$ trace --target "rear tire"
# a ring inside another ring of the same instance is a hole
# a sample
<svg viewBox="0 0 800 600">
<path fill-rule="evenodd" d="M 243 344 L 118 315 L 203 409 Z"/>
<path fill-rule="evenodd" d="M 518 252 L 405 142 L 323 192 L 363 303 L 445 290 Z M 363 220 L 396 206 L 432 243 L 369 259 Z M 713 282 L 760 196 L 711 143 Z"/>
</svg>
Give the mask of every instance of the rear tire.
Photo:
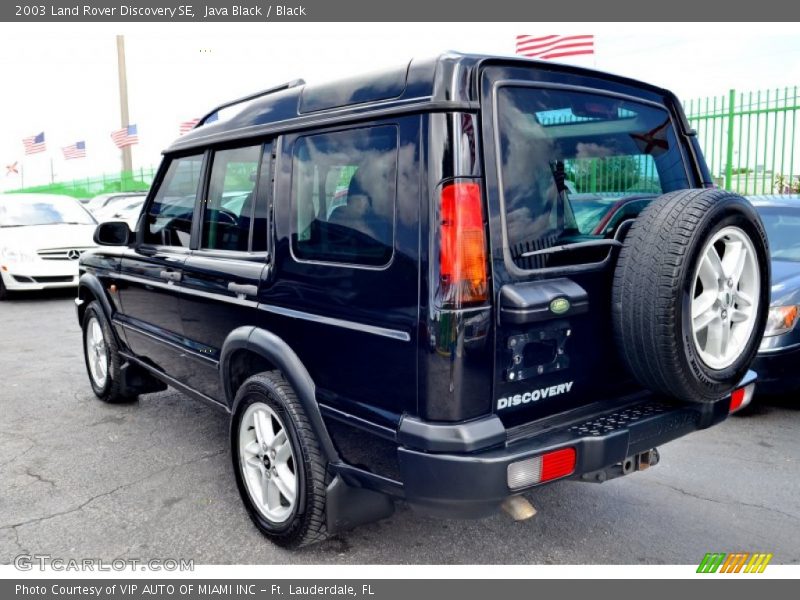
<svg viewBox="0 0 800 600">
<path fill-rule="evenodd" d="M 326 517 L 326 504 L 327 464 L 323 458 L 314 432 L 303 408 L 293 389 L 280 373 L 272 371 L 255 375 L 246 380 L 236 393 L 235 409 L 231 425 L 231 445 L 234 470 L 239 491 L 249 515 L 259 530 L 275 544 L 289 549 L 322 541 L 327 538 Z"/>
<path fill-rule="evenodd" d="M 770 288 L 770 266 L 766 234 L 757 212 L 745 198 L 717 189 L 679 191 L 663 195 L 646 208 L 634 223 L 625 239 L 614 276 L 612 317 L 617 347 L 625 365 L 638 382 L 653 391 L 682 401 L 709 403 L 729 395 L 745 374 L 758 349 L 767 318 Z"/>
<path fill-rule="evenodd" d="M 2 275 L 0 275 L 0 301 L 3 301 L 8 299 L 9 297 L 9 293 L 4 283 Z"/>
</svg>

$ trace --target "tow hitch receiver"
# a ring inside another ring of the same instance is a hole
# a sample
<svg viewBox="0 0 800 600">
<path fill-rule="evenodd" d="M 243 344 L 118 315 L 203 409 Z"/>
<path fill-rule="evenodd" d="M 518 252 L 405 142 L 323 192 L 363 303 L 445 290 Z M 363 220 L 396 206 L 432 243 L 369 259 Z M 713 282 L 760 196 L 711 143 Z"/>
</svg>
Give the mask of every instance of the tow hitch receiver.
<svg viewBox="0 0 800 600">
<path fill-rule="evenodd" d="M 643 471 L 659 463 L 660 455 L 657 449 L 654 448 L 628 457 L 621 462 L 604 469 L 585 473 L 581 475 L 580 481 L 599 483 L 629 474 L 636 471 Z"/>
<path fill-rule="evenodd" d="M 659 463 L 660 456 L 658 450 L 654 448 L 636 455 L 636 470 L 642 471 Z"/>
</svg>

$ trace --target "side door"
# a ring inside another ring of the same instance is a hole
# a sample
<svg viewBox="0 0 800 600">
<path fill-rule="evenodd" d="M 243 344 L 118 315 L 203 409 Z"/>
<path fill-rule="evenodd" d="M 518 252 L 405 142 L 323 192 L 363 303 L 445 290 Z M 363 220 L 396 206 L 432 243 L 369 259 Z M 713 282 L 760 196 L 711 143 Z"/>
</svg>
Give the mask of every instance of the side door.
<svg viewBox="0 0 800 600">
<path fill-rule="evenodd" d="M 182 292 L 180 306 L 184 332 L 196 352 L 189 356 L 194 366 L 189 374 L 188 385 L 217 401 L 223 401 L 218 369 L 221 348 L 227 335 L 236 327 L 256 324 L 257 298 L 263 271 L 267 268 L 267 191 L 270 180 L 271 144 L 251 144 L 214 150 L 209 156 L 210 174 L 207 182 L 203 187 L 202 200 L 197 211 L 196 240 L 183 266 Z"/>
<path fill-rule="evenodd" d="M 295 350 L 313 378 L 320 402 L 375 421 L 395 424 L 403 412 L 416 409 L 419 276 L 419 116 L 309 133 L 294 134 L 281 137 L 277 169 L 274 209 L 275 235 L 273 284 L 261 294 L 261 310 L 273 316 L 269 326 Z"/>
<path fill-rule="evenodd" d="M 125 331 L 130 349 L 139 357 L 168 374 L 181 380 L 185 378 L 186 367 L 184 358 L 186 343 L 178 307 L 183 265 L 189 253 L 195 205 L 205 161 L 205 154 L 192 155 L 173 158 L 161 168 L 161 174 L 155 183 L 155 191 L 150 197 L 140 218 L 136 244 L 124 252 L 121 262 L 118 289 L 122 310 L 117 317 Z"/>
</svg>

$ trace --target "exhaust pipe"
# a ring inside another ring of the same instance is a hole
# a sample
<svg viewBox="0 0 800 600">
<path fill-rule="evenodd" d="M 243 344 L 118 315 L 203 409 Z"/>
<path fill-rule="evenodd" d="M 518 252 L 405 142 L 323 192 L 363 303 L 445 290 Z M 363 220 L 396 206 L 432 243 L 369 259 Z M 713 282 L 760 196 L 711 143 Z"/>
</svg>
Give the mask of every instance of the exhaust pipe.
<svg viewBox="0 0 800 600">
<path fill-rule="evenodd" d="M 538 514 L 535 508 L 525 497 L 518 495 L 514 496 L 510 496 L 503 501 L 501 507 L 514 521 L 521 521 L 529 519 Z"/>
</svg>

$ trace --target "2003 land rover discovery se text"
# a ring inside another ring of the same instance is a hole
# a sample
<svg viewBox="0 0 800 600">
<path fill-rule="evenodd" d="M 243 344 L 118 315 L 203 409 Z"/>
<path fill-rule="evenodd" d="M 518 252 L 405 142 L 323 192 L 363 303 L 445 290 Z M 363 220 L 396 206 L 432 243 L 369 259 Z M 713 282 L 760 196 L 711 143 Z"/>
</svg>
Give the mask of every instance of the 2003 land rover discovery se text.
<svg viewBox="0 0 800 600">
<path fill-rule="evenodd" d="M 769 301 L 769 264 L 764 227 L 748 201 L 714 187 L 695 138 L 674 95 L 664 89 L 600 72 L 521 59 L 449 54 L 369 76 L 313 86 L 297 80 L 218 107 L 167 151 L 133 234 L 124 222 L 103 223 L 94 235 L 101 247 L 82 255 L 78 307 L 88 374 L 95 395 L 110 403 L 170 386 L 229 411 L 231 451 L 236 481 L 252 521 L 274 542 L 292 548 L 390 514 L 398 498 L 430 514 L 475 518 L 518 503 L 535 486 L 562 478 L 601 482 L 657 463 L 657 445 L 718 423 L 749 402 L 756 376 L 748 368 L 763 334 Z M 599 196 L 628 201 L 634 196 L 653 200 L 601 236 L 580 230 L 573 209 L 583 198 Z"/>
</svg>

